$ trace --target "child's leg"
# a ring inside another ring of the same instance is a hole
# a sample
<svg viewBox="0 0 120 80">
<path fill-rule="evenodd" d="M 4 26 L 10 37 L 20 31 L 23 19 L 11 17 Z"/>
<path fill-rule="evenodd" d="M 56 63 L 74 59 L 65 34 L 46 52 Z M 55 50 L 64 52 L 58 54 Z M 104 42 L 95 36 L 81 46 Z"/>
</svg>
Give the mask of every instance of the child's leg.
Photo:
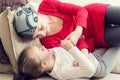
<svg viewBox="0 0 120 80">
<path fill-rule="evenodd" d="M 105 41 L 108 45 L 116 47 L 120 46 L 120 25 L 116 25 L 113 27 L 105 27 L 105 30 L 104 35 Z"/>
<path fill-rule="evenodd" d="M 98 67 L 98 73 L 93 77 L 100 77 L 98 78 L 103 77 L 104 77 L 111 72 L 116 62 L 116 61 L 120 55 L 120 47 L 114 47 L 116 48 L 111 48 L 105 52 L 106 53 L 102 56 L 101 57 L 101 61 L 99 56 L 99 61 L 100 65 Z"/>
<path fill-rule="evenodd" d="M 106 75 L 110 73 L 112 70 L 115 64 L 118 59 L 118 58 L 120 55 L 120 47 L 113 47 L 115 48 L 111 48 L 102 56 L 102 60 L 103 58 L 105 65 L 106 63 Z"/>
<path fill-rule="evenodd" d="M 99 49 L 95 49 L 93 53 L 92 51 L 92 54 L 95 54 L 99 56 L 103 56 L 104 54 L 108 49 L 109 48 L 97 48 Z"/>
</svg>

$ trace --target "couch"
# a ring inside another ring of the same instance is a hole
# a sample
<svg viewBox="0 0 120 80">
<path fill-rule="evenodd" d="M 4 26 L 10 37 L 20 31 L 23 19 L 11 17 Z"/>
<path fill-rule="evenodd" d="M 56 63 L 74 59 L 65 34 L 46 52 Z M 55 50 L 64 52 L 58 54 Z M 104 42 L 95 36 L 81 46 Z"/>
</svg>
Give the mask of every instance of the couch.
<svg viewBox="0 0 120 80">
<path fill-rule="evenodd" d="M 13 80 L 13 77 L 16 72 L 17 74 L 17 59 L 21 50 L 25 48 L 24 47 L 31 45 L 36 45 L 41 46 L 41 44 L 40 44 L 38 39 L 34 39 L 30 40 L 32 39 L 27 40 L 25 39 L 21 39 L 16 33 L 14 29 L 12 24 L 13 18 L 13 12 L 15 11 L 11 11 L 9 7 L 5 10 L 5 11 L 0 14 L 0 38 L 2 42 L 4 50 L 5 50 L 6 54 L 8 57 L 10 61 L 10 64 L 1 64 L 0 62 L 0 80 Z M 120 79 L 120 56 L 118 56 L 118 60 L 117 60 L 115 65 L 111 73 L 104 78 L 98 79 L 97 80 L 116 80 Z M 72 3 L 83 6 L 84 5 L 88 4 L 89 3 L 97 2 L 104 3 L 109 3 L 114 5 L 118 5 L 117 1 L 116 3 L 111 0 L 60 0 L 63 1 L 67 2 Z M 31 6 L 31 3 L 33 7 L 37 10 L 38 5 L 41 0 L 29 0 Z M 105 51 L 115 54 L 113 53 L 117 52 L 120 52 L 120 48 L 110 48 Z M 43 77 L 36 79 L 39 80 L 54 80 L 54 79 L 47 75 L 44 75 Z M 76 80 L 90 80 L 90 79 L 81 78 L 77 79 L 73 79 Z M 96 80 L 97 79 L 91 79 L 92 80 Z M 104 48 L 101 49 L 102 50 L 104 50 Z M 100 49 L 96 49 L 99 50 L 101 50 Z M 118 1 L 119 3 L 119 0 Z"/>
</svg>

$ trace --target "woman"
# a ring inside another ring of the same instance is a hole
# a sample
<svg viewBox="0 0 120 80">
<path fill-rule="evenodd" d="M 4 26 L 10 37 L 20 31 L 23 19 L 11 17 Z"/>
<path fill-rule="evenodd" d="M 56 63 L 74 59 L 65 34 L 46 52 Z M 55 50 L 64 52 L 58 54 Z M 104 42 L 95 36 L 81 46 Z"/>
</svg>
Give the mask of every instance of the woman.
<svg viewBox="0 0 120 80">
<path fill-rule="evenodd" d="M 104 4 L 96 3 L 87 5 L 83 7 L 79 6 L 73 4 L 65 3 L 55 0 L 43 0 L 40 5 L 38 9 L 38 20 L 36 25 L 33 30 L 30 26 L 29 29 L 32 29 L 31 34 L 29 34 L 29 36 L 25 36 L 26 35 L 28 35 L 26 31 L 26 29 L 23 29 L 23 31 L 19 32 L 19 28 L 17 31 L 20 35 L 23 34 L 22 37 L 24 36 L 26 38 L 34 38 L 38 37 L 39 38 L 41 43 L 47 48 L 51 48 L 55 47 L 60 46 L 61 42 L 60 41 L 66 38 L 67 39 L 72 41 L 74 45 L 78 45 L 77 46 L 83 53 L 87 54 L 90 52 L 94 51 L 94 47 L 102 47 L 119 46 L 120 44 L 120 35 L 118 35 L 120 31 L 119 32 L 120 28 L 118 25 L 120 25 L 120 17 L 119 13 L 120 11 L 120 7 L 115 6 L 111 6 L 108 4 Z M 18 20 L 19 16 L 15 17 L 16 24 L 15 22 L 16 27 L 19 27 L 19 25 L 17 25 L 17 23 L 18 21 L 21 25 L 20 20 L 23 22 L 27 20 L 23 18 Z M 20 25 L 21 29 L 22 28 L 25 27 Z M 25 32 L 25 34 L 21 33 L 24 32 Z M 118 13 L 118 15 L 115 14 Z M 28 24 L 27 27 L 29 26 Z"/>
</svg>

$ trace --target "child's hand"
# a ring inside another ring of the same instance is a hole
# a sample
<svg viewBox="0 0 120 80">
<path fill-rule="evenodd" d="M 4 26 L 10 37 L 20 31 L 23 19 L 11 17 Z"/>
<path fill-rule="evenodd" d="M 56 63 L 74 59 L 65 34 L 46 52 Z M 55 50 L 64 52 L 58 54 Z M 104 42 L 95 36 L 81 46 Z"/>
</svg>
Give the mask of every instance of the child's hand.
<svg viewBox="0 0 120 80">
<path fill-rule="evenodd" d="M 79 67 L 79 63 L 76 61 L 74 61 L 73 66 L 75 67 Z"/>
<path fill-rule="evenodd" d="M 82 50 L 81 48 L 81 52 L 88 58 L 89 52 L 87 48 L 83 48 Z"/>
<path fill-rule="evenodd" d="M 61 44 L 60 46 L 66 50 L 68 51 L 74 47 L 74 46 L 70 40 L 63 40 L 62 39 Z"/>
</svg>

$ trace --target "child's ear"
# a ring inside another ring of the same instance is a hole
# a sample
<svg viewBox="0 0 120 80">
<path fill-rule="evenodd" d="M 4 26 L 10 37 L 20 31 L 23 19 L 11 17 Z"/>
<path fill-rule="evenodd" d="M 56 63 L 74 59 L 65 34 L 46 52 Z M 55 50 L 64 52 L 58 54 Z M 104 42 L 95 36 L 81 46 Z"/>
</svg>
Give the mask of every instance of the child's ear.
<svg viewBox="0 0 120 80">
<path fill-rule="evenodd" d="M 47 69 L 48 65 L 46 61 L 42 61 L 41 63 L 41 67 L 45 69 L 46 67 Z"/>
</svg>

